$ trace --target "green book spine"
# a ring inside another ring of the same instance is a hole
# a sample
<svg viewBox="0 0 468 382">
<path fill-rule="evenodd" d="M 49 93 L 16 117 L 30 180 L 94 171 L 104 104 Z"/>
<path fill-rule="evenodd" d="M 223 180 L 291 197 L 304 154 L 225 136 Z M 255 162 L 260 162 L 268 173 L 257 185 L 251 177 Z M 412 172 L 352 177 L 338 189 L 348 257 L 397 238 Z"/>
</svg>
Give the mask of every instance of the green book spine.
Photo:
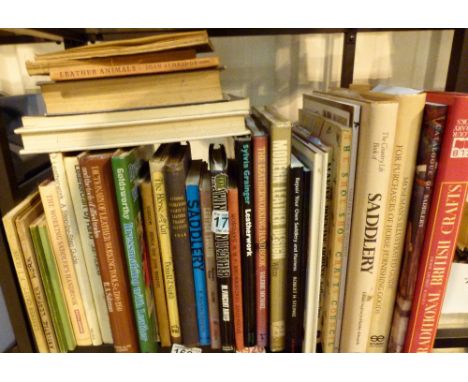
<svg viewBox="0 0 468 382">
<path fill-rule="evenodd" d="M 112 167 L 121 227 L 131 287 L 134 310 L 141 352 L 157 352 L 158 348 L 156 332 L 156 318 L 151 286 L 148 258 L 144 242 L 140 198 L 138 190 L 138 178 L 141 166 L 141 162 L 135 150 L 114 155 L 112 159 Z"/>
<path fill-rule="evenodd" d="M 41 248 L 37 251 L 39 265 L 42 273 L 43 265 L 46 275 L 42 277 L 47 295 L 50 293 L 52 298 L 46 297 L 52 302 L 51 307 L 55 326 L 55 316 L 59 322 L 56 326 L 56 331 L 57 337 L 61 337 L 59 333 L 61 331 L 65 351 L 73 351 L 76 347 L 76 341 L 74 336 L 72 327 L 64 296 L 56 262 L 49 239 L 47 227 L 44 219 L 38 226 L 38 237 L 33 235 L 34 245 Z M 63 346 L 60 338 L 60 346 Z"/>
</svg>

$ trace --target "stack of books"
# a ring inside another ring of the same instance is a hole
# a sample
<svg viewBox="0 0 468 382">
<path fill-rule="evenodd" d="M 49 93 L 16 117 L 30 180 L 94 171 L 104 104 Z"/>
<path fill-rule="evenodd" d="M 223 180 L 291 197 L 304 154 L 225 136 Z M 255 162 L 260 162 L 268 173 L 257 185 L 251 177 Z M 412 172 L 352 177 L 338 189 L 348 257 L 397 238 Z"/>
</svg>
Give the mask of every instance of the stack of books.
<svg viewBox="0 0 468 382">
<path fill-rule="evenodd" d="M 107 111 L 70 109 L 74 114 L 23 118 L 24 126 L 17 130 L 25 143 L 24 152 L 49 152 L 54 176 L 2 218 L 38 351 L 72 351 L 77 346 L 111 343 L 118 352 L 191 351 L 258 352 L 432 352 L 454 252 L 466 250 L 465 234 L 459 228 L 467 225 L 468 157 L 468 95 L 459 93 L 424 92 L 406 88 L 353 86 L 304 95 L 298 121 L 292 123 L 270 106 L 249 108 L 248 100 L 231 97 L 148 109 Z M 61 80 L 50 60 L 47 67 L 53 80 Z M 194 140 L 203 138 L 206 145 L 194 149 Z M 107 52 L 105 44 L 88 50 Z M 66 61 L 89 59 L 71 55 Z M 134 45 L 121 43 L 118 52 Z M 82 54 L 84 47 L 69 52 Z M 83 81 L 107 81 L 101 78 Z"/>
</svg>

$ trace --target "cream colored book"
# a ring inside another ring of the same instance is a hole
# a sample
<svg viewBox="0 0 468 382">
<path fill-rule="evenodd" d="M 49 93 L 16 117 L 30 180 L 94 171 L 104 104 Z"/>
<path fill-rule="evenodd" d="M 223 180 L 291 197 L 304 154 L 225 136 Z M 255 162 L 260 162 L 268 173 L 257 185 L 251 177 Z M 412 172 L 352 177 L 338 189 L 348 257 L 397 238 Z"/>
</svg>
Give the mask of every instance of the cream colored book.
<svg viewBox="0 0 468 382">
<path fill-rule="evenodd" d="M 397 122 L 398 102 L 391 100 L 371 100 L 354 91 L 343 89 L 339 89 L 331 92 L 361 106 L 361 120 L 353 208 L 353 212 L 344 310 L 341 337 L 340 352 L 367 352 L 367 341 L 370 329 L 377 277 L 377 269 L 382 254 L 381 247 L 384 233 L 383 229 L 386 213 L 386 204 L 388 196 L 388 187 L 390 183 L 391 163 Z"/>
<path fill-rule="evenodd" d="M 49 156 L 58 196 L 68 245 L 71 255 L 77 278 L 79 288 L 83 303 L 86 317 L 93 345 L 97 346 L 102 344 L 102 338 L 98 320 L 89 277 L 87 269 L 74 209 L 72 201 L 67 177 L 65 172 L 64 157 L 63 153 L 51 153 Z"/>
<path fill-rule="evenodd" d="M 173 259 L 172 254 L 170 229 L 163 168 L 168 158 L 170 145 L 161 146 L 149 162 L 150 168 L 150 175 L 153 188 L 153 194 L 156 213 L 156 218 L 158 235 L 160 247 L 167 304 L 170 328 L 170 334 L 172 343 L 181 343 L 181 330 L 178 307 Z"/>
<path fill-rule="evenodd" d="M 263 107 L 261 108 L 253 108 L 253 113 L 255 117 L 264 127 L 268 131 L 270 138 L 270 224 L 270 339 L 270 351 L 275 352 L 284 350 L 285 343 L 286 292 L 287 240 L 287 202 L 288 174 L 291 157 L 291 122 L 280 116 L 274 109 Z"/>
<path fill-rule="evenodd" d="M 51 314 L 42 282 L 39 268 L 31 235 L 28 227 L 43 213 L 43 207 L 39 199 L 35 204 L 23 214 L 19 215 L 15 220 L 15 222 L 25 261 L 35 298 L 50 353 L 55 353 L 60 352 L 59 346 L 55 332 Z"/>
<path fill-rule="evenodd" d="M 49 349 L 42 325 L 38 308 L 35 300 L 33 288 L 27 270 L 20 241 L 15 224 L 15 219 L 24 213 L 40 200 L 38 192 L 36 191 L 28 196 L 15 207 L 6 214 L 2 219 L 6 235 L 21 291 L 36 345 L 38 351 L 47 353 Z"/>
<path fill-rule="evenodd" d="M 388 192 L 386 219 L 384 225 L 384 238 L 381 249 L 382 255 L 378 268 L 378 272 L 371 327 L 368 339 L 367 352 L 385 352 L 387 348 L 394 308 L 405 235 L 406 224 L 411 196 L 423 112 L 425 104 L 426 94 L 412 89 L 389 87 L 378 87 L 366 95 L 380 99 L 393 99 L 399 102 L 397 121 L 397 126 L 392 159 L 391 176 L 391 181 Z"/>
<path fill-rule="evenodd" d="M 322 258 L 324 239 L 325 213 L 326 203 L 327 178 L 328 160 L 330 149 L 324 145 L 317 138 L 302 139 L 308 133 L 302 127 L 296 126 L 293 129 L 294 133 L 292 139 L 292 150 L 299 160 L 309 167 L 311 174 L 311 182 L 309 216 L 309 221 L 306 288 L 305 293 L 304 324 L 304 334 L 303 351 L 307 353 L 316 353 L 317 337 L 317 332 L 319 325 L 320 288 L 322 269 Z"/>
<path fill-rule="evenodd" d="M 84 259 L 89 280 L 96 313 L 99 325 L 102 341 L 107 344 L 113 343 L 112 335 L 106 301 L 94 241 L 93 232 L 90 220 L 86 194 L 83 183 L 79 164 L 77 156 L 64 156 L 63 159 L 73 207 L 76 219 L 76 223 L 79 233 L 80 240 L 82 247 Z"/>
<path fill-rule="evenodd" d="M 49 232 L 53 251 L 56 258 L 60 276 L 64 291 L 65 298 L 77 344 L 79 346 L 88 346 L 93 344 L 82 297 L 80 290 L 71 252 L 69 246 L 57 188 L 57 186 L 54 181 L 50 182 L 46 181 L 39 185 L 39 189 Z"/>
<path fill-rule="evenodd" d="M 331 195 L 333 202 L 331 208 L 328 228 L 329 232 L 329 241 L 327 257 L 327 264 L 324 286 L 325 284 L 322 308 L 322 323 L 321 332 L 322 348 L 324 352 L 335 352 L 335 337 L 339 329 L 337 321 L 340 290 L 343 286 L 341 283 L 343 266 L 345 234 L 347 209 L 347 202 L 351 156 L 352 132 L 351 128 L 324 118 L 317 114 L 303 110 L 299 110 L 299 121 L 302 126 L 308 129 L 310 133 L 332 148 L 332 154 L 329 159 L 332 167 L 331 182 Z"/>
</svg>

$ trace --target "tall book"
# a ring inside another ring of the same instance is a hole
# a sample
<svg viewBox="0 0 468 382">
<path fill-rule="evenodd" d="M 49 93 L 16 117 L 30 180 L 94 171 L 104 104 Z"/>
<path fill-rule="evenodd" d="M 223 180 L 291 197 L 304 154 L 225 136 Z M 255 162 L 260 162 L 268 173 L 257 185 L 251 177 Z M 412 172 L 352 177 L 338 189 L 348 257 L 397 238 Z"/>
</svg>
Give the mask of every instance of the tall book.
<svg viewBox="0 0 468 382">
<path fill-rule="evenodd" d="M 429 208 L 431 204 L 434 181 L 438 165 L 441 143 L 446 121 L 447 105 L 426 103 L 419 142 L 411 200 L 406 229 L 405 243 L 403 249 L 403 258 L 391 329 L 387 352 L 401 352 L 403 349 L 405 336 L 412 305 L 418 270 L 419 261 L 422 249 Z"/>
<path fill-rule="evenodd" d="M 168 311 L 168 315 L 170 327 L 171 342 L 176 343 L 181 343 L 181 330 L 178 306 L 176 280 L 174 270 L 174 265 L 171 244 L 171 235 L 168 212 L 166 188 L 165 185 L 164 166 L 169 156 L 171 145 L 164 144 L 160 146 L 149 163 L 156 217 L 156 223 L 160 247 L 164 281 Z"/>
<path fill-rule="evenodd" d="M 154 302 L 156 309 L 158 327 L 158 331 L 162 347 L 167 347 L 171 346 L 171 342 L 169 318 L 164 280 L 160 246 L 158 238 L 155 209 L 151 181 L 149 177 L 145 177 L 139 185 L 139 189 L 142 202 L 142 211 L 144 222 L 144 231 L 149 255 L 151 279 L 154 292 Z"/>
<path fill-rule="evenodd" d="M 369 93 L 383 99 L 390 97 L 398 101 L 399 105 L 398 110 L 396 131 L 392 157 L 391 180 L 389 187 L 384 228 L 384 237 L 381 248 L 382 254 L 377 270 L 378 274 L 377 279 L 371 326 L 368 338 L 367 352 L 386 352 L 393 313 L 405 235 L 405 226 L 408 214 L 418 145 L 423 111 L 425 102 L 426 94 L 412 89 L 378 86 Z"/>
<path fill-rule="evenodd" d="M 305 216 L 309 217 L 306 212 L 309 200 L 305 201 L 306 171 L 310 178 L 310 173 L 298 159 L 292 153 L 289 175 L 288 202 L 288 244 L 287 277 L 286 344 L 286 351 L 291 353 L 302 352 L 304 309 L 304 285 L 306 273 L 306 263 L 307 253 L 305 247 L 307 234 L 305 231 Z"/>
<path fill-rule="evenodd" d="M 468 177 L 466 172 L 468 152 L 467 148 L 468 118 L 468 95 L 461 93 L 429 92 L 427 96 L 428 101 L 448 105 L 447 120 L 440 153 L 440 158 L 434 185 L 434 189 L 422 251 L 411 313 L 404 348 L 404 352 L 430 352 L 433 346 L 452 261 L 456 247 L 457 239 L 468 188 Z"/>
<path fill-rule="evenodd" d="M 338 315 L 340 290 L 345 287 L 342 283 L 343 259 L 343 253 L 345 249 L 345 239 L 348 199 L 349 178 L 351 163 L 352 131 L 349 127 L 325 118 L 306 110 L 299 110 L 299 122 L 313 135 L 332 148 L 330 163 L 332 167 L 331 180 L 331 196 L 333 200 L 330 213 L 329 226 L 329 239 L 328 252 L 326 258 L 327 265 L 324 277 L 324 290 L 322 310 L 321 344 L 324 352 L 336 352 L 336 336 L 340 329 L 337 319 Z"/>
<path fill-rule="evenodd" d="M 112 155 L 112 168 L 115 190 L 120 221 L 121 233 L 125 252 L 134 313 L 139 343 L 140 352 L 154 352 L 158 351 L 156 332 L 156 314 L 154 304 L 154 297 L 151 285 L 148 254 L 144 239 L 140 197 L 138 187 L 141 175 L 142 157 L 142 147 L 126 151 L 119 149 Z"/>
<path fill-rule="evenodd" d="M 86 266 L 84 253 L 82 247 L 75 214 L 73 207 L 68 180 L 65 173 L 64 156 L 62 153 L 51 153 L 49 156 L 58 196 L 65 229 L 68 246 L 72 257 L 79 288 L 82 298 L 91 339 L 94 346 L 102 345 L 102 338 L 99 325 L 89 277 Z"/>
<path fill-rule="evenodd" d="M 216 262 L 214 246 L 214 236 L 211 229 L 212 213 L 211 188 L 211 180 L 209 172 L 205 165 L 202 171 L 202 177 L 200 185 L 200 200 L 202 221 L 204 253 L 206 281 L 210 327 L 211 349 L 221 349 L 219 314 L 219 307 L 217 287 Z"/>
<path fill-rule="evenodd" d="M 102 282 L 93 235 L 93 230 L 89 215 L 86 193 L 83 182 L 77 155 L 66 155 L 63 159 L 73 207 L 75 214 L 77 224 L 87 272 L 90 284 L 101 335 L 103 343 L 110 344 L 113 342 L 108 310 L 107 310 L 105 294 Z"/>
<path fill-rule="evenodd" d="M 167 196 L 167 203 L 170 226 L 172 250 L 175 272 L 175 278 L 177 286 L 177 300 L 178 302 L 183 343 L 187 346 L 195 346 L 199 344 L 199 339 L 196 309 L 191 246 L 187 210 L 187 204 L 185 192 L 185 179 L 187 175 L 191 157 L 190 146 L 184 145 L 176 144 L 167 161 L 164 167 L 164 177 Z"/>
<path fill-rule="evenodd" d="M 188 219 L 192 257 L 193 274 L 195 290 L 195 297 L 199 338 L 199 344 L 205 346 L 210 345 L 210 331 L 206 282 L 203 235 L 199 187 L 201 183 L 201 177 L 204 164 L 201 160 L 193 160 L 190 165 L 186 180 L 186 192 Z"/>
<path fill-rule="evenodd" d="M 329 148 L 322 143 L 319 139 L 312 137 L 305 139 L 303 137 L 305 133 L 303 127 L 296 125 L 293 129 L 294 133 L 292 142 L 293 154 L 311 170 L 311 177 L 308 212 L 309 214 L 308 232 L 306 235 L 308 239 L 307 252 L 307 275 L 305 299 L 304 314 L 304 331 L 303 352 L 316 352 L 317 338 L 317 331 L 319 327 L 319 320 L 320 292 L 322 269 L 322 260 L 324 236 L 325 220 L 325 214 L 327 199 L 327 189 Z"/>
<path fill-rule="evenodd" d="M 39 189 L 49 232 L 54 255 L 56 259 L 62 284 L 64 289 L 65 299 L 70 316 L 75 337 L 78 346 L 90 346 L 92 342 L 83 302 L 80 291 L 77 277 L 73 263 L 72 254 L 69 248 L 57 188 L 57 186 L 54 181 L 45 181 L 39 185 Z"/>
<path fill-rule="evenodd" d="M 269 154 L 268 141 L 268 135 L 264 130 L 260 128 L 252 117 L 248 116 L 246 119 L 246 125 L 250 129 L 252 137 L 253 175 L 253 182 L 256 186 L 253 188 L 254 210 L 254 226 L 256 282 L 255 281 L 256 299 L 256 342 L 258 347 L 266 347 L 268 343 L 268 309 L 269 305 L 268 296 L 269 275 L 268 268 L 268 248 L 269 228 L 268 223 L 269 211 L 268 190 L 269 192 L 268 173 Z"/>
<path fill-rule="evenodd" d="M 359 147 L 355 182 L 351 234 L 348 263 L 348 269 L 340 348 L 340 352 L 365 352 L 367 348 L 367 341 L 370 329 L 377 277 L 377 267 L 380 261 L 383 236 L 383 224 L 385 220 L 386 204 L 390 179 L 392 151 L 396 129 L 398 102 L 393 100 L 370 100 L 353 91 L 345 89 L 340 89 L 331 93 L 361 107 L 361 121 L 359 135 Z"/>
<path fill-rule="evenodd" d="M 74 336 L 69 314 L 66 305 L 57 265 L 51 248 L 48 230 L 44 215 L 43 214 L 30 225 L 31 234 L 33 241 L 40 272 L 51 313 L 55 332 L 60 348 L 61 352 L 73 351 L 76 347 L 76 341 Z"/>
<path fill-rule="evenodd" d="M 254 195 L 253 172 L 253 150 L 251 136 L 237 136 L 234 140 L 238 187 L 241 242 L 242 276 L 242 297 L 243 305 L 244 339 L 245 345 L 250 347 L 256 345 L 256 297 L 255 250 L 254 227 Z"/>
<path fill-rule="evenodd" d="M 244 327 L 245 325 L 243 312 L 245 305 L 243 298 L 243 279 L 241 233 L 239 193 L 236 174 L 234 168 L 235 164 L 234 161 L 229 161 L 229 184 L 227 194 L 227 198 L 229 229 L 229 243 L 232 289 L 232 297 L 234 328 L 235 343 L 237 351 L 242 351 L 246 344 L 244 340 Z"/>
<path fill-rule="evenodd" d="M 224 146 L 217 147 L 213 144 L 209 145 L 209 164 L 211 176 L 212 198 L 212 216 L 211 225 L 214 236 L 214 243 L 219 306 L 220 326 L 221 346 L 222 352 L 233 352 L 235 348 L 233 313 L 232 284 L 232 275 L 230 255 L 229 226 L 229 218 L 227 194 L 228 190 L 229 180 L 227 172 L 228 168 L 228 163 Z"/>
<path fill-rule="evenodd" d="M 138 352 L 138 343 L 130 293 L 130 287 L 126 270 L 124 247 L 121 241 L 118 213 L 111 164 L 112 152 L 99 152 L 91 154 L 84 152 L 78 156 L 84 187 L 86 192 L 89 215 L 93 230 L 94 241 L 106 298 L 115 350 L 119 352 Z"/>
<path fill-rule="evenodd" d="M 262 108 L 253 108 L 253 115 L 268 131 L 270 138 L 270 195 L 269 199 L 270 203 L 270 351 L 275 352 L 284 350 L 285 344 L 285 315 L 286 293 L 286 265 L 287 243 L 287 174 L 290 163 L 291 143 L 291 123 L 279 115 L 274 109 Z"/>
<path fill-rule="evenodd" d="M 48 346 L 49 352 L 55 353 L 60 351 L 58 340 L 54 328 L 51 311 L 48 303 L 40 273 L 37 259 L 37 255 L 29 227 L 43 212 L 42 204 L 39 200 L 33 206 L 15 219 L 15 222 L 25 261 L 41 320 Z"/>
</svg>

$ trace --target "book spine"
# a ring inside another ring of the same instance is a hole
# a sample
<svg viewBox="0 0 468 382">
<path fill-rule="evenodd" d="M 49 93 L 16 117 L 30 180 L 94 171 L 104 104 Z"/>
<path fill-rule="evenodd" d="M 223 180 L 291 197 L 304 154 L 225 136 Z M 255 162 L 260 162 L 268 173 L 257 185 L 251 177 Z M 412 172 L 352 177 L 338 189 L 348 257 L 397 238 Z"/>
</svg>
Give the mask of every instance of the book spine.
<svg viewBox="0 0 468 382">
<path fill-rule="evenodd" d="M 379 263 L 381 254 L 380 250 L 383 237 L 383 228 L 390 175 L 392 151 L 387 149 L 393 147 L 396 127 L 397 103 L 373 103 L 364 109 L 363 123 L 360 127 L 358 162 L 359 166 L 356 175 L 351 234 L 345 302 L 340 347 L 340 352 L 365 352 L 367 348 L 367 342 L 372 311 L 377 273 L 376 268 Z"/>
<path fill-rule="evenodd" d="M 64 157 L 64 163 L 70 191 L 72 203 L 74 210 L 84 256 L 84 258 L 89 279 L 101 335 L 103 343 L 110 344 L 113 342 L 109 318 L 109 314 L 107 310 L 105 295 L 101 279 L 101 277 L 93 236 L 93 231 L 89 216 L 86 193 L 83 183 L 80 167 L 76 156 Z"/>
<path fill-rule="evenodd" d="M 174 343 L 181 343 L 181 330 L 178 306 L 176 282 L 174 268 L 171 244 L 171 237 L 167 205 L 167 198 L 164 179 L 164 173 L 160 170 L 153 171 L 151 168 L 151 175 L 157 227 L 162 259 L 164 281 L 168 310 L 171 340 Z"/>
<path fill-rule="evenodd" d="M 329 253 L 327 270 L 323 309 L 322 328 L 321 332 L 322 336 L 322 348 L 323 352 L 337 352 L 338 348 L 336 338 L 339 334 L 341 329 L 337 322 L 338 310 L 340 309 L 339 300 L 340 290 L 346 286 L 341 283 L 343 268 L 343 259 L 347 211 L 349 178 L 351 157 L 351 130 L 342 130 L 339 137 L 338 145 L 334 147 L 333 160 L 334 175 L 332 181 L 334 185 L 333 194 L 333 201 L 329 231 Z"/>
<path fill-rule="evenodd" d="M 284 350 L 285 344 L 285 332 L 286 266 L 287 240 L 287 194 L 288 184 L 287 179 L 290 162 L 291 148 L 291 129 L 273 127 L 270 131 L 270 149 L 271 155 L 270 164 L 270 351 L 275 352 Z"/>
<path fill-rule="evenodd" d="M 50 242 L 49 234 L 45 220 L 42 220 L 38 227 L 40 239 L 40 244 L 42 248 L 47 273 L 46 277 L 50 282 L 53 295 L 53 299 L 56 303 L 58 318 L 58 326 L 63 332 L 65 344 L 65 351 L 73 351 L 76 347 L 76 340 L 74 336 L 71 320 L 67 308 L 63 289 L 61 284 L 60 277 L 57 265 Z M 42 255 L 41 251 L 38 252 L 38 258 Z M 57 330 L 57 326 L 55 326 L 56 332 Z"/>
<path fill-rule="evenodd" d="M 232 296 L 232 277 L 230 261 L 229 235 L 221 233 L 215 233 L 214 238 L 214 243 L 216 262 L 216 268 L 218 291 L 220 319 L 221 350 L 225 352 L 234 352 L 234 332 L 233 319 Z M 228 214 L 227 197 L 228 175 L 224 172 L 217 173 L 213 172 L 211 177 L 212 191 L 212 205 L 213 215 L 217 210 Z"/>
<path fill-rule="evenodd" d="M 203 233 L 200 203 L 200 195 L 198 185 L 187 185 L 186 192 L 191 249 L 192 253 L 192 260 L 197 316 L 199 339 L 199 344 L 203 346 L 210 345 L 210 331 L 208 307 L 205 271 L 204 251 L 203 242 Z"/>
<path fill-rule="evenodd" d="M 390 336 L 387 351 L 392 352 L 401 352 L 403 349 L 406 331 L 411 310 L 418 271 L 419 261 L 422 249 L 428 214 L 428 209 L 431 204 L 434 181 L 438 165 L 441 142 L 446 120 L 447 106 L 426 104 L 424 115 L 416 165 L 415 177 L 414 181 L 406 231 L 406 237 L 403 249 L 403 262 L 401 270 Z"/>
<path fill-rule="evenodd" d="M 164 285 L 163 269 L 162 265 L 160 249 L 157 232 L 155 211 L 152 190 L 152 184 L 148 181 L 143 181 L 140 185 L 140 193 L 142 201 L 142 206 L 146 239 L 148 247 L 152 283 L 154 291 L 154 295 L 159 333 L 162 347 L 171 347 L 170 325 L 167 306 L 166 293 Z"/>
<path fill-rule="evenodd" d="M 52 287 L 46 269 L 46 265 L 44 259 L 44 254 L 42 248 L 38 225 L 30 225 L 30 232 L 33 244 L 35 254 L 36 254 L 39 276 L 42 281 L 45 294 L 45 302 L 48 306 L 50 310 L 51 324 L 51 329 L 56 337 L 57 347 L 57 352 L 67 352 L 67 346 L 56 303 L 55 299 L 54 299 Z"/>
<path fill-rule="evenodd" d="M 120 223 L 125 252 L 135 320 L 141 352 L 156 352 L 158 348 L 156 339 L 154 299 L 150 284 L 150 276 L 148 270 L 147 256 L 146 249 L 144 244 L 139 195 L 136 182 L 138 174 L 138 161 L 130 155 L 124 158 L 112 157 L 112 167 L 117 203 L 120 219 Z"/>
<path fill-rule="evenodd" d="M 97 346 L 102 344 L 102 340 L 90 283 L 86 267 L 75 215 L 70 194 L 69 186 L 65 171 L 64 161 L 62 153 L 51 153 L 49 156 L 58 196 L 63 219 L 63 222 L 66 234 L 66 239 L 72 258 L 78 283 L 80 294 L 82 298 L 88 327 L 93 345 Z"/>
<path fill-rule="evenodd" d="M 48 352 L 48 347 L 37 306 L 35 301 L 31 283 L 28 276 L 20 244 L 14 224 L 12 220 L 4 216 L 3 223 L 15 269 L 21 291 L 36 345 L 38 351 L 42 353 L 44 352 Z"/>
<path fill-rule="evenodd" d="M 210 187 L 200 189 L 200 198 L 203 234 L 203 240 L 205 260 L 205 267 L 206 281 L 210 327 L 211 349 L 221 349 L 221 344 L 219 318 L 219 307 L 217 289 L 216 266 L 216 261 L 215 257 L 213 232 L 211 230 L 212 209 L 211 200 L 211 184 Z M 205 184 L 205 178 L 202 183 Z M 209 178 L 208 179 L 208 183 L 210 183 Z"/>
<path fill-rule="evenodd" d="M 239 195 L 237 187 L 229 187 L 227 195 L 227 200 L 229 216 L 229 238 L 230 260 L 232 279 L 232 296 L 233 310 L 234 328 L 235 342 L 237 351 L 241 351 L 245 348 L 244 337 L 244 324 L 243 307 L 245 306 L 243 303 L 243 279 L 241 255 L 241 244 L 239 200 Z"/>
<path fill-rule="evenodd" d="M 79 159 L 80 166 L 88 203 L 89 215 L 93 230 L 93 235 L 108 309 L 115 350 L 119 352 L 138 352 L 138 347 L 134 318 L 132 312 L 130 294 L 122 245 L 119 238 L 118 213 L 115 198 L 110 159 L 106 161 L 85 156 Z"/>
<path fill-rule="evenodd" d="M 60 351 L 58 341 L 54 331 L 54 327 L 52 319 L 52 315 L 47 300 L 43 284 L 43 280 L 41 278 L 37 259 L 37 255 L 31 235 L 29 227 L 17 222 L 17 228 L 18 236 L 22 246 L 26 266 L 37 306 L 41 320 L 48 347 L 50 353 L 56 353 Z M 38 206 L 34 205 L 36 215 L 37 217 L 40 211 L 37 211 Z"/>
<path fill-rule="evenodd" d="M 177 301 L 178 301 L 183 343 L 187 346 L 197 346 L 199 339 L 197 321 L 194 282 L 193 275 L 192 258 L 187 211 L 187 204 L 185 194 L 185 175 L 183 166 L 177 163 L 173 166 L 166 166 L 164 170 L 164 174 L 167 197 L 167 204 L 169 215 L 172 250 L 175 268 L 175 273 L 177 288 Z"/>
<path fill-rule="evenodd" d="M 268 267 L 268 239 L 269 235 L 268 228 L 269 206 L 268 195 L 268 136 L 258 136 L 253 138 L 253 174 L 255 187 L 254 188 L 254 224 L 256 276 L 256 318 L 257 346 L 264 347 L 268 345 L 268 284 L 269 280 Z"/>
<path fill-rule="evenodd" d="M 300 257 L 304 256 L 303 239 L 304 233 L 303 229 L 304 217 L 304 206 L 303 201 L 304 188 L 303 169 L 298 167 L 290 169 L 289 180 L 288 203 L 288 258 L 287 262 L 286 315 L 286 343 L 285 347 L 286 351 L 292 353 L 301 352 L 302 348 L 302 341 L 303 321 L 299 321 L 299 313 L 298 309 L 300 304 L 299 300 L 300 296 L 300 287 L 303 283 L 301 277 L 304 275 L 300 266 L 303 263 Z"/>
<path fill-rule="evenodd" d="M 74 65 L 67 67 L 50 67 L 50 78 L 54 81 L 66 81 L 84 79 L 116 77 L 136 75 L 176 72 L 210 68 L 219 66 L 219 57 L 199 57 L 199 58 L 183 60 L 159 62 L 137 63 L 114 65 L 101 65 L 97 64 L 85 65 Z"/>
<path fill-rule="evenodd" d="M 449 107 L 446 127 L 440 153 L 440 160 L 435 181 L 433 198 L 431 204 L 416 285 L 404 348 L 404 352 L 431 352 L 433 347 L 439 319 L 457 239 L 468 186 L 468 178 L 466 174 L 466 168 L 468 164 L 466 145 L 468 129 L 468 102 L 464 100 L 459 100 Z M 436 102 L 439 98 L 433 97 Z M 434 100 L 428 97 L 430 101 Z"/>
<path fill-rule="evenodd" d="M 53 181 L 48 184 L 39 186 L 40 193 L 48 228 L 50 232 L 50 237 L 54 255 L 56 258 L 61 281 L 64 289 L 67 306 L 69 312 L 76 341 L 78 346 L 88 346 L 92 344 L 89 328 L 87 323 L 85 310 L 79 288 L 71 253 L 69 249 L 58 196 L 57 187 Z"/>
<path fill-rule="evenodd" d="M 367 347 L 367 352 L 386 352 L 392 316 L 395 305 L 395 299 L 405 234 L 405 226 L 407 219 L 415 166 L 419 136 L 426 95 L 423 93 L 418 95 L 404 96 L 399 97 L 399 104 L 397 126 L 393 151 L 389 190 L 388 195 L 385 220 L 383 228 L 384 236 L 381 249 L 382 253 L 381 259 L 377 269 L 377 278 L 372 316 Z"/>
<path fill-rule="evenodd" d="M 254 221 L 254 202 L 253 171 L 252 144 L 250 136 L 248 138 L 240 137 L 235 140 L 235 153 L 238 170 L 238 180 L 239 206 L 241 241 L 242 277 L 242 291 L 244 331 L 244 341 L 246 346 L 254 346 L 256 343 L 256 291 L 255 256 L 254 229 L 253 225 Z"/>
</svg>

